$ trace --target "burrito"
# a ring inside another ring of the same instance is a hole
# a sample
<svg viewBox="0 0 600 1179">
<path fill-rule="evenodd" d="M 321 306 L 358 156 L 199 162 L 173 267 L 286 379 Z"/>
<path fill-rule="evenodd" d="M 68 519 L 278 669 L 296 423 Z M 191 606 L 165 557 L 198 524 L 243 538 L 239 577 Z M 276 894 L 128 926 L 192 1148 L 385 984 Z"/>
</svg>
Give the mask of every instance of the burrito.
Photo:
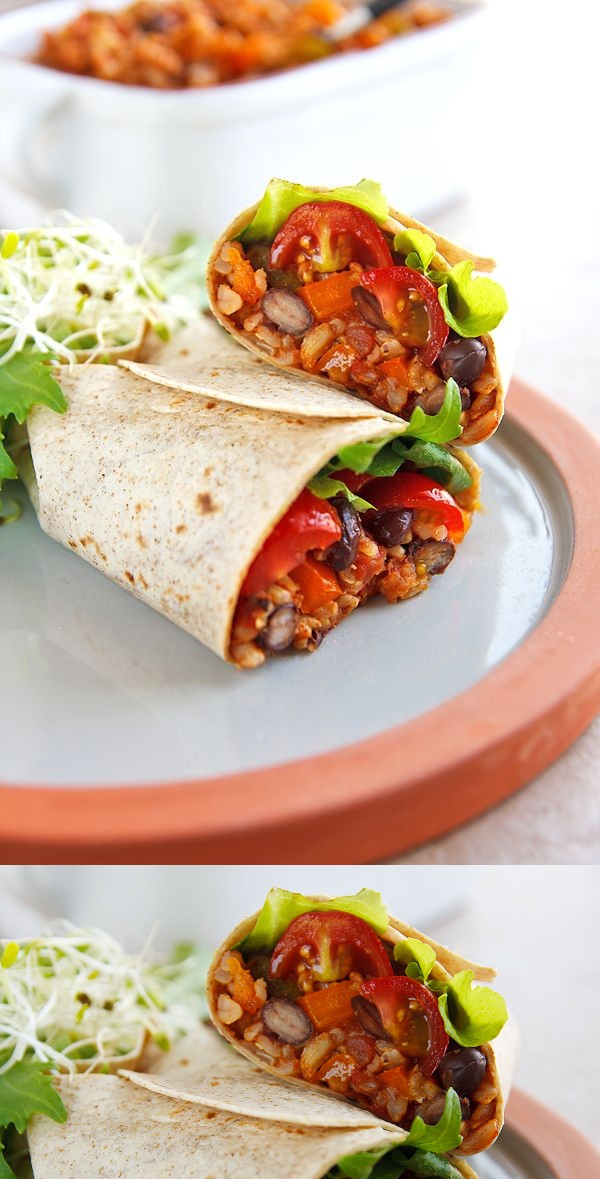
<svg viewBox="0 0 600 1179">
<path fill-rule="evenodd" d="M 215 954 L 207 979 L 210 1016 L 221 1034 L 251 1062 L 293 1084 L 327 1092 L 407 1131 L 415 1142 L 433 1128 L 444 1134 L 444 1149 L 467 1157 L 491 1147 L 502 1127 L 516 1048 L 514 1027 L 500 994 L 479 982 L 492 978 L 495 972 L 466 961 L 409 926 L 389 916 L 379 894 L 364 889 L 354 897 L 307 897 L 273 888 L 260 912 L 240 923 Z"/>
<path fill-rule="evenodd" d="M 56 370 L 69 410 L 60 416 L 42 405 L 33 409 L 27 420 L 27 439 L 13 449 L 43 530 L 239 668 L 252 668 L 286 648 L 313 651 L 326 634 L 368 598 L 378 594 L 391 604 L 421 593 L 450 563 L 469 526 L 479 498 L 479 470 L 467 454 L 434 440 L 445 437 L 445 415 L 424 415 L 408 424 L 359 401 L 342 390 L 316 399 L 303 380 L 268 369 L 228 339 L 212 321 L 181 334 L 152 365 L 101 365 Z M 191 365 L 195 373 L 192 384 L 181 373 Z"/>
<path fill-rule="evenodd" d="M 425 1150 L 410 1144 L 407 1134 L 363 1113 L 353 1119 L 337 1101 L 314 1100 L 314 1096 L 270 1078 L 271 1087 L 260 1107 L 253 1090 L 254 1069 L 221 1042 L 215 1032 L 201 1027 L 168 1053 L 155 1053 L 155 1073 L 130 1073 L 123 1079 L 113 1076 L 59 1078 L 56 1083 L 68 1114 L 63 1126 L 40 1116 L 33 1118 L 27 1133 L 34 1179 L 122 1179 L 216 1179 L 280 1179 L 281 1174 L 293 1179 L 353 1179 L 360 1164 L 362 1177 L 377 1179 L 379 1164 L 385 1159 L 388 1179 L 407 1173 L 451 1179 L 477 1179 L 468 1165 L 435 1150 Z M 349 1107 L 351 1116 L 359 1112 Z"/>
<path fill-rule="evenodd" d="M 275 365 L 341 386 L 381 409 L 408 420 L 416 406 L 434 414 L 445 403 L 465 446 L 482 441 L 494 432 L 503 414 L 504 388 L 492 333 L 508 310 L 505 292 L 497 282 L 476 272 L 494 269 L 494 261 L 468 253 L 406 214 L 390 208 L 378 185 L 368 180 L 349 188 L 317 189 L 272 179 L 261 201 L 238 217 L 217 241 L 208 265 L 208 293 L 215 316 L 238 341 Z"/>
</svg>

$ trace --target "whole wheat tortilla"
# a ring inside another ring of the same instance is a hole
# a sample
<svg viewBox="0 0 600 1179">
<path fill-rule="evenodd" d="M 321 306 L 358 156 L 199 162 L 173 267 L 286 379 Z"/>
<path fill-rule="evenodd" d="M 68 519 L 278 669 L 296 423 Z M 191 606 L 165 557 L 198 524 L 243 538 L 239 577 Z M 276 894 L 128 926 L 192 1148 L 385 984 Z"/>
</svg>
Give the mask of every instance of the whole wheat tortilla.
<svg viewBox="0 0 600 1179">
<path fill-rule="evenodd" d="M 230 320 L 219 310 L 216 300 L 216 290 L 221 278 L 214 269 L 215 262 L 224 243 L 236 239 L 252 221 L 258 208 L 258 203 L 241 213 L 224 231 L 215 244 L 207 265 L 207 291 L 213 313 L 229 334 L 237 340 L 247 349 L 272 365 L 285 369 L 285 365 L 274 359 L 265 345 L 232 325 Z M 435 241 L 437 249 L 431 264 L 435 269 L 448 271 L 458 262 L 468 259 L 474 262 L 474 272 L 495 270 L 495 263 L 492 259 L 478 256 L 455 244 L 405 213 L 390 208 L 388 218 L 381 227 L 384 232 L 394 235 L 403 229 L 414 228 L 426 233 Z M 467 410 L 467 421 L 460 439 L 460 445 L 468 446 L 485 440 L 493 434 L 502 419 L 508 372 L 503 373 L 504 363 L 500 363 L 494 337 L 488 333 L 481 336 L 488 352 L 496 382 L 496 392 L 494 405 L 476 418 Z M 339 391 L 331 381 L 313 376 L 301 370 L 286 369 L 300 379 L 308 380 L 312 385 L 327 386 L 332 393 Z M 315 192 L 328 190 L 314 185 Z"/>
<path fill-rule="evenodd" d="M 240 923 L 224 941 L 215 954 L 209 968 L 207 983 L 207 998 L 211 1019 L 223 1037 L 251 1062 L 274 1076 L 280 1076 L 276 1069 L 269 1065 L 257 1054 L 251 1042 L 238 1040 L 230 1027 L 222 1023 L 217 1012 L 218 985 L 214 976 L 224 953 L 238 946 L 254 927 L 259 914 L 255 913 Z M 504 1122 L 505 1105 L 510 1091 L 518 1047 L 518 1034 L 514 1018 L 510 1017 L 500 1034 L 493 1042 L 480 1045 L 489 1063 L 493 1082 L 499 1094 L 495 1114 L 499 1132 Z M 461 970 L 471 969 L 477 979 L 489 979 L 494 973 L 490 968 L 477 965 L 430 940 L 425 938 L 413 927 L 390 916 L 388 928 L 381 940 L 395 944 L 409 937 L 424 940 L 436 950 L 436 962 L 431 973 L 434 979 L 447 980 Z M 324 1088 L 299 1078 L 290 1078 L 288 1083 L 324 1093 Z M 333 899 L 325 895 L 308 897 L 316 903 Z M 345 1096 L 329 1093 L 334 1099 L 347 1104 Z M 460 1147 L 456 1153 L 461 1154 Z"/>
<path fill-rule="evenodd" d="M 70 408 L 63 416 L 37 406 L 27 420 L 30 454 L 21 451 L 21 471 L 44 531 L 228 660 L 232 619 L 245 573 L 272 529 L 311 478 L 343 445 L 403 432 L 404 424 L 390 417 L 356 414 L 357 399 L 345 396 L 347 416 L 328 417 L 329 401 L 323 418 L 302 415 L 307 385 L 277 376 L 285 386 L 286 412 L 270 412 L 244 404 L 239 389 L 237 400 L 209 397 L 211 365 L 204 362 L 204 394 L 156 383 L 115 366 L 95 365 L 56 372 Z M 251 362 L 252 381 L 241 390 L 251 400 L 254 386 L 262 388 L 264 367 Z M 209 325 L 212 336 L 221 330 Z"/>
</svg>

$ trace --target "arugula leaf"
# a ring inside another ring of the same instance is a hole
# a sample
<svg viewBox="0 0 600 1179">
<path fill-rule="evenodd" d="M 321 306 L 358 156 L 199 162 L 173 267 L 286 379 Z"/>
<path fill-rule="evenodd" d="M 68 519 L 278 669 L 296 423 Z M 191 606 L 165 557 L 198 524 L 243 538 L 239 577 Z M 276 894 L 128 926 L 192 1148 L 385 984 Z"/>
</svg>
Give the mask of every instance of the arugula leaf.
<svg viewBox="0 0 600 1179">
<path fill-rule="evenodd" d="M 44 404 L 57 412 L 64 412 L 67 407 L 66 400 L 48 362 L 48 357 L 31 349 L 27 349 L 13 355 L 6 363 L 0 365 L 0 489 L 4 479 L 13 479 L 17 477 L 17 470 L 3 444 L 4 436 L 2 428 L 4 418 L 13 415 L 19 423 L 23 423 L 30 409 L 36 404 Z"/>
<path fill-rule="evenodd" d="M 426 273 L 436 251 L 436 243 L 431 236 L 417 229 L 404 229 L 397 234 L 394 239 L 394 250 L 406 256 L 406 265 L 414 269 L 419 269 Z"/>
<path fill-rule="evenodd" d="M 4 1156 L 4 1150 L 2 1142 L 0 1140 L 0 1179 L 15 1179 L 15 1174 L 7 1162 Z"/>
<path fill-rule="evenodd" d="M 418 967 L 418 973 L 410 972 L 411 977 L 415 977 L 424 982 L 427 980 L 436 961 L 436 954 L 432 947 L 415 938 L 407 938 L 394 946 L 394 959 L 406 965 L 412 965 Z"/>
<path fill-rule="evenodd" d="M 0 1086 L 0 1127 L 14 1125 L 19 1134 L 24 1131 L 31 1116 L 35 1113 L 41 1113 L 60 1123 L 65 1123 L 67 1116 L 67 1112 L 59 1094 L 52 1084 L 52 1079 L 48 1072 L 48 1062 L 30 1060 L 17 1062 L 7 1073 L 3 1074 Z"/>
<path fill-rule="evenodd" d="M 43 404 L 58 412 L 64 412 L 68 406 L 61 388 L 53 374 L 51 366 L 48 362 L 51 358 L 33 350 L 25 350 L 15 354 L 5 363 L 0 366 L 0 418 L 6 417 L 10 414 L 14 415 L 19 423 L 23 422 L 34 404 Z"/>
<path fill-rule="evenodd" d="M 351 491 L 343 481 L 333 478 L 328 474 L 321 474 L 314 477 L 308 484 L 309 490 L 319 498 L 330 499 L 338 495 L 343 495 L 358 512 L 366 512 L 374 507 L 371 503 Z"/>
<path fill-rule="evenodd" d="M 473 260 L 467 259 L 458 263 L 448 272 L 435 272 L 428 275 L 438 286 L 438 296 L 447 323 L 461 337 L 476 337 L 493 330 L 500 323 L 508 308 L 506 293 L 501 285 L 488 277 L 471 277 L 474 266 Z"/>
<path fill-rule="evenodd" d="M 454 1149 L 460 1145 L 462 1141 L 460 1130 L 462 1116 L 459 1098 L 453 1088 L 447 1091 L 443 1114 L 438 1122 L 433 1126 L 426 1125 L 422 1118 L 418 1115 L 414 1118 L 407 1138 L 402 1146 L 414 1146 L 438 1154 L 442 1154 Z"/>
<path fill-rule="evenodd" d="M 336 898 L 326 901 L 316 902 L 300 894 L 273 887 L 269 892 L 253 929 L 243 940 L 240 945 L 244 953 L 258 949 L 272 949 L 293 920 L 303 913 L 316 911 L 320 912 L 337 911 L 347 912 L 359 917 L 372 927 L 378 934 L 383 935 L 388 927 L 388 914 L 387 909 L 379 893 L 369 889 L 362 889 L 356 895 Z"/>
<path fill-rule="evenodd" d="M 408 423 L 406 434 L 431 442 L 444 443 L 454 440 L 462 433 L 460 418 L 462 410 L 460 391 L 455 380 L 451 377 L 446 383 L 446 390 L 443 403 L 438 412 L 433 415 L 427 415 L 420 406 L 415 406 Z"/>
<path fill-rule="evenodd" d="M 246 242 L 262 240 L 272 240 L 279 229 L 295 209 L 305 203 L 338 201 L 342 201 L 360 208 L 380 224 L 388 218 L 389 208 L 388 203 L 378 183 L 365 179 L 353 186 L 336 188 L 328 192 L 321 192 L 285 180 L 274 178 L 269 182 L 252 221 L 239 236 L 239 240 Z"/>
<path fill-rule="evenodd" d="M 505 1001 L 501 995 L 491 988 L 477 985 L 473 987 L 474 975 L 471 970 L 464 970 L 455 975 L 448 983 L 434 983 L 431 988 L 439 995 L 438 1002 L 440 1013 L 449 1036 L 462 1046 L 469 1047 L 479 1047 L 482 1043 L 495 1039 L 508 1020 L 508 1013 Z"/>
</svg>

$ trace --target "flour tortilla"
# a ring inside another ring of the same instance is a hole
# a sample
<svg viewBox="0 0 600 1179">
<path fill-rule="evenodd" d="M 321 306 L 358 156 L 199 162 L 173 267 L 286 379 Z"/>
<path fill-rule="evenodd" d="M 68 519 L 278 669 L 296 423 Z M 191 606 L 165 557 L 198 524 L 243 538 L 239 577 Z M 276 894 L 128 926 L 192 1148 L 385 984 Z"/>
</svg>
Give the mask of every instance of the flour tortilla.
<svg viewBox="0 0 600 1179">
<path fill-rule="evenodd" d="M 27 1129 L 34 1179 L 144 1179 L 264 1179 L 322 1179 L 343 1156 L 402 1142 L 403 1133 L 378 1126 L 367 1128 L 321 1127 L 306 1119 L 282 1122 L 197 1104 L 180 1097 L 159 1095 L 114 1076 L 60 1078 L 57 1084 L 69 1115 L 64 1126 L 35 1115 Z M 466 1163 L 455 1161 L 464 1179 L 478 1179 Z"/>
<path fill-rule="evenodd" d="M 207 996 L 210 1016 L 221 1035 L 252 1063 L 275 1076 L 280 1076 L 276 1069 L 266 1063 L 257 1055 L 250 1042 L 238 1040 L 230 1027 L 222 1023 L 217 1014 L 217 999 L 218 985 L 215 978 L 215 973 L 225 952 L 238 946 L 254 927 L 259 914 L 256 913 L 239 924 L 225 940 L 215 954 L 209 968 L 207 983 Z M 518 1046 L 518 1035 L 514 1018 L 510 1017 L 500 1034 L 493 1042 L 480 1045 L 487 1058 L 493 1082 L 499 1095 L 495 1113 L 499 1132 L 504 1122 L 504 1112 L 511 1086 Z M 492 978 L 494 973 L 490 967 L 482 967 L 423 937 L 417 929 L 390 916 L 390 922 L 382 941 L 395 944 L 409 937 L 424 940 L 436 950 L 436 962 L 431 973 L 433 979 L 446 980 L 461 970 L 471 969 L 477 979 Z M 288 1083 L 322 1093 L 321 1088 L 302 1079 L 290 1078 Z M 332 899 L 324 894 L 307 898 L 315 903 Z M 344 1096 L 328 1093 L 333 1099 L 348 1104 Z M 456 1154 L 461 1154 L 460 1147 Z"/>
<path fill-rule="evenodd" d="M 327 397 L 324 417 L 303 416 L 307 385 L 277 376 L 285 387 L 286 412 L 270 412 L 244 403 L 238 387 L 238 400 L 211 397 L 211 363 L 199 357 L 199 366 L 204 362 L 203 393 L 184 391 L 176 381 L 159 384 L 115 366 L 94 365 L 56 372 L 70 407 L 64 416 L 37 406 L 26 421 L 31 453 L 20 451 L 20 468 L 43 530 L 205 644 L 223 659 L 228 659 L 232 619 L 245 573 L 271 530 L 315 473 L 345 444 L 403 432 L 404 424 L 388 416 L 356 413 L 357 400 L 343 395 L 347 404 L 341 417 L 330 417 Z M 250 401 L 254 387 L 262 388 L 264 368 L 251 361 L 252 381 L 240 388 Z M 222 336 L 214 323 L 208 331 Z"/>
<path fill-rule="evenodd" d="M 239 329 L 232 326 L 231 321 L 217 308 L 216 291 L 220 279 L 213 267 L 223 244 L 238 237 L 254 218 L 258 207 L 257 203 L 237 217 L 224 231 L 215 244 L 207 265 L 207 287 L 210 304 L 216 318 L 231 336 L 238 340 L 246 349 L 268 361 L 270 365 L 286 368 L 271 356 L 265 346 Z M 384 232 L 394 235 L 403 229 L 414 228 L 426 233 L 434 239 L 437 249 L 432 261 L 432 268 L 447 271 L 458 262 L 468 259 L 474 262 L 474 272 L 489 272 L 495 269 L 495 260 L 476 255 L 458 246 L 407 214 L 390 208 L 388 219 L 381 227 Z M 461 445 L 468 446 L 488 439 L 497 428 L 503 416 L 505 392 L 509 374 L 503 362 L 504 347 L 502 351 L 502 364 L 497 352 L 495 337 L 488 333 L 481 336 L 487 350 L 497 384 L 494 405 L 475 419 L 467 413 L 467 420 L 461 438 Z M 337 388 L 331 381 L 313 376 L 303 371 L 287 369 L 301 379 L 309 381 L 311 385 L 326 386 L 332 393 Z M 314 186 L 314 192 L 329 190 Z M 508 345 L 505 351 L 508 359 L 509 351 Z"/>
</svg>

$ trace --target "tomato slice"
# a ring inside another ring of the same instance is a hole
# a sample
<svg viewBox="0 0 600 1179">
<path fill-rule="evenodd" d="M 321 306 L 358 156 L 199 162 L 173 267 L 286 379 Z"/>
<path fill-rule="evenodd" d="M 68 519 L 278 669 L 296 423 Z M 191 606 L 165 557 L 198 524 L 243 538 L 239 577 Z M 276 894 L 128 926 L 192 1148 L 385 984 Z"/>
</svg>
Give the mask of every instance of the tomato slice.
<svg viewBox="0 0 600 1179">
<path fill-rule="evenodd" d="M 340 201 L 307 203 L 297 208 L 278 231 L 271 248 L 269 265 L 271 269 L 284 268 L 293 264 L 299 252 L 310 256 L 314 271 L 331 272 L 343 270 L 353 261 L 357 261 L 368 267 L 391 267 L 393 262 L 389 247 L 382 232 L 376 224 L 366 213 L 354 206 Z"/>
<path fill-rule="evenodd" d="M 342 532 L 338 514 L 329 502 L 316 496 L 309 490 L 305 488 L 269 536 L 249 569 L 241 589 L 241 596 L 254 595 L 266 589 L 302 562 L 308 552 L 315 549 L 325 549 L 341 538 Z"/>
<path fill-rule="evenodd" d="M 431 366 L 447 340 L 449 331 L 435 286 L 423 275 L 407 266 L 394 266 L 370 271 L 361 275 L 359 284 L 377 298 L 384 318 L 405 343 L 411 343 L 410 330 L 415 331 L 411 322 L 417 313 L 417 309 L 412 307 L 407 293 L 413 291 L 417 293 L 425 306 L 429 321 L 429 326 L 426 340 L 417 342 L 420 358 L 424 365 Z"/>
<path fill-rule="evenodd" d="M 275 978 L 286 978 L 300 964 L 310 965 L 313 976 L 318 982 L 332 982 L 345 979 L 353 969 L 370 978 L 393 975 L 393 970 L 383 943 L 370 926 L 359 917 L 339 911 L 311 912 L 296 917 L 276 946 L 271 959 L 271 976 Z"/>
<path fill-rule="evenodd" d="M 425 1076 L 433 1076 L 449 1046 L 449 1038 L 439 1011 L 437 998 L 429 988 L 422 983 L 407 976 L 394 976 L 390 978 L 373 979 L 362 984 L 360 990 L 361 995 L 377 1007 L 385 1028 L 405 1054 L 418 1057 L 421 1070 Z M 421 1039 L 417 1013 L 409 1007 L 410 1001 L 416 1002 L 428 1025 L 428 1033 L 423 1044 L 419 1043 Z"/>
<path fill-rule="evenodd" d="M 464 534 L 464 520 L 459 506 L 447 490 L 440 484 L 419 473 L 401 471 L 393 476 L 379 478 L 371 482 L 363 496 L 379 510 L 400 507 L 420 509 L 428 511 L 446 527 L 450 538 L 457 541 L 461 540 Z"/>
</svg>

